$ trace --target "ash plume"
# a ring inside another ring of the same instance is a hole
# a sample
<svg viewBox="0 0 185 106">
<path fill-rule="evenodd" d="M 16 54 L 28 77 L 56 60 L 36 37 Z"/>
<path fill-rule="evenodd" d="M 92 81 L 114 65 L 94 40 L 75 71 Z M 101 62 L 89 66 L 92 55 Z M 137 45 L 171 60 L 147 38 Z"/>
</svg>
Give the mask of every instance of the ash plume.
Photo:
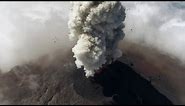
<svg viewBox="0 0 185 106">
<path fill-rule="evenodd" d="M 69 38 L 73 40 L 77 40 L 77 44 L 72 48 L 72 52 L 73 52 L 76 59 L 75 63 L 76 63 L 77 68 L 79 68 L 83 67 L 85 71 L 87 77 L 92 76 L 97 72 L 95 71 L 99 69 L 105 64 L 109 64 L 114 61 L 118 58 L 121 57 L 122 53 L 117 47 L 118 46 L 118 42 L 123 39 L 124 35 L 123 29 L 124 27 L 123 21 L 125 20 L 125 9 L 121 4 L 121 3 L 117 1 L 111 2 L 101 2 L 95 1 L 97 2 L 74 2 L 72 5 L 72 11 L 69 18 L 70 18 L 68 24 L 70 31 Z"/>
</svg>

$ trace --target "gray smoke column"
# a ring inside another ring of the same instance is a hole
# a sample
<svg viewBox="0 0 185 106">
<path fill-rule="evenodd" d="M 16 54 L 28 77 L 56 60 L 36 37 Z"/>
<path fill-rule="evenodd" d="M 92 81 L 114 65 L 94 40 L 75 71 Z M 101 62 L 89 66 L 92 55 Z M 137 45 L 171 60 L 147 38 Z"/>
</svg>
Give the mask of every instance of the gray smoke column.
<svg viewBox="0 0 185 106">
<path fill-rule="evenodd" d="M 102 1 L 91 1 L 86 2 L 73 2 L 72 5 L 72 9 L 69 19 L 70 17 L 68 24 L 70 31 L 69 38 L 73 40 L 77 40 L 77 44 L 72 48 L 72 52 L 73 52 L 76 59 L 75 63 L 76 63 L 77 68 L 84 68 L 87 77 L 92 76 L 95 74 L 96 70 L 100 69 L 104 64 L 109 64 L 113 61 L 114 61 L 122 55 L 122 51 L 117 48 L 118 44 L 119 41 L 123 39 L 124 35 L 125 35 L 123 31 L 124 26 L 123 22 L 125 19 L 125 9 L 121 4 L 120 2 L 116 1 L 106 1 L 102 2 Z"/>
</svg>

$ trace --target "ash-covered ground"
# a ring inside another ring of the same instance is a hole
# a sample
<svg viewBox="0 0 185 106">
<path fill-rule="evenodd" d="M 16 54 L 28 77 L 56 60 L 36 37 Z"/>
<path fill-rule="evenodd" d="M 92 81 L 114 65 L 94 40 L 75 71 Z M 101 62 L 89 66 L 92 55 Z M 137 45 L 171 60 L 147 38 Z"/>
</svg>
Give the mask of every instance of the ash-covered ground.
<svg viewBox="0 0 185 106">
<path fill-rule="evenodd" d="M 132 65 L 130 66 L 128 61 L 122 61 L 126 59 L 125 57 L 104 68 L 102 72 L 95 75 L 95 77 L 86 78 L 83 69 L 76 69 L 72 55 L 73 55 L 71 51 L 57 51 L 51 60 L 49 55 L 44 56 L 40 58 L 37 61 L 13 67 L 8 73 L 1 74 L 0 78 L 1 104 L 28 105 L 34 104 L 41 105 L 55 105 L 59 104 L 64 105 L 93 105 L 116 104 L 171 104 L 173 103 L 169 100 L 152 86 L 150 81 L 146 80 L 138 74 L 132 69 Z"/>
</svg>

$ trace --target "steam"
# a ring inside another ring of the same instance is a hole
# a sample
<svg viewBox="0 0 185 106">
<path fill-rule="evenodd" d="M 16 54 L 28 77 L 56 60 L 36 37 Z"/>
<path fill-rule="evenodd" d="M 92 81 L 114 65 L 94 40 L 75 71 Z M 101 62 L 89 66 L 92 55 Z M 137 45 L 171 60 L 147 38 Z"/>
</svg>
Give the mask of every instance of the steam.
<svg viewBox="0 0 185 106">
<path fill-rule="evenodd" d="M 99 2 L 95 1 L 97 2 L 75 2 L 73 3 L 72 12 L 69 21 L 68 25 L 70 30 L 70 34 L 69 35 L 70 39 L 76 39 L 78 40 L 76 45 L 72 48 L 72 50 L 76 59 L 75 63 L 78 68 L 84 67 L 85 72 L 87 77 L 92 76 L 95 74 L 96 70 L 100 69 L 104 64 L 109 64 L 113 61 L 114 61 L 122 55 L 122 52 L 117 48 L 118 44 L 119 41 L 123 39 L 124 35 L 123 31 L 122 30 L 124 27 L 123 21 L 125 20 L 125 10 L 121 3 L 116 1 L 114 2 Z"/>
<path fill-rule="evenodd" d="M 54 3 L 36 2 L 1 2 L 0 5 L 0 41 L 0 68 L 3 72 L 7 72 L 8 71 L 12 68 L 17 65 L 24 64 L 24 63 L 32 61 L 42 56 L 47 54 L 51 54 L 55 51 L 59 49 L 63 49 L 63 51 L 67 50 L 72 44 L 71 42 L 68 42 L 68 38 L 67 33 L 68 33 L 67 22 L 68 16 L 62 14 L 67 14 L 66 11 L 69 11 L 69 7 L 70 7 L 69 3 L 63 2 Z"/>
<path fill-rule="evenodd" d="M 183 63 L 185 63 L 185 57 L 184 53 L 185 39 L 184 32 L 185 34 L 184 28 L 185 30 L 185 16 L 184 18 L 185 10 L 184 12 L 185 7 L 185 3 L 183 2 L 173 2 L 175 3 L 169 2 L 149 2 L 151 3 L 145 2 L 133 2 L 135 3 L 124 2 L 123 5 L 128 8 L 127 9 L 126 11 L 127 17 L 125 20 L 125 32 L 127 36 L 126 36 L 124 40 L 131 42 L 137 43 L 137 44 L 155 48 L 159 50 L 161 53 L 178 59 Z"/>
</svg>

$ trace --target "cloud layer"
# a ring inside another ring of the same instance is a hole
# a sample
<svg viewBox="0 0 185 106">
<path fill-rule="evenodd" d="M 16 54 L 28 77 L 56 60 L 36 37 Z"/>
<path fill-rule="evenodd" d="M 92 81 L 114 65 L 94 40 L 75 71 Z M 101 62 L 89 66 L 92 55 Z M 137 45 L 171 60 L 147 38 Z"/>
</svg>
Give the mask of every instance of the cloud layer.
<svg viewBox="0 0 185 106">
<path fill-rule="evenodd" d="M 183 49 L 185 46 L 185 34 L 184 36 L 185 30 L 184 32 L 185 26 L 185 16 L 182 14 L 185 14 L 185 2 L 180 3 L 176 2 L 172 3 L 173 2 L 145 2 L 141 3 L 137 2 L 133 3 L 125 2 L 127 3 L 121 3 L 127 7 L 127 11 L 126 12 L 127 16 L 125 22 L 125 26 L 126 40 L 140 44 L 150 47 L 156 48 L 160 50 L 162 54 L 163 53 L 166 54 L 172 57 L 178 58 L 180 60 L 184 63 L 185 61 L 185 54 L 182 52 L 185 52 L 185 49 Z"/>
<path fill-rule="evenodd" d="M 72 43 L 69 42 L 67 34 L 68 34 L 67 22 L 68 16 L 66 12 L 67 11 L 69 10 L 70 4 L 65 2 L 54 3 L 32 2 L 1 2 L 0 5 L 0 41 L 0 68 L 1 68 L 3 72 L 9 71 L 10 69 L 16 65 L 31 61 L 41 56 L 52 52 L 58 49 L 62 49 L 71 48 L 68 46 Z M 67 15 L 62 15 L 65 14 Z"/>
</svg>

